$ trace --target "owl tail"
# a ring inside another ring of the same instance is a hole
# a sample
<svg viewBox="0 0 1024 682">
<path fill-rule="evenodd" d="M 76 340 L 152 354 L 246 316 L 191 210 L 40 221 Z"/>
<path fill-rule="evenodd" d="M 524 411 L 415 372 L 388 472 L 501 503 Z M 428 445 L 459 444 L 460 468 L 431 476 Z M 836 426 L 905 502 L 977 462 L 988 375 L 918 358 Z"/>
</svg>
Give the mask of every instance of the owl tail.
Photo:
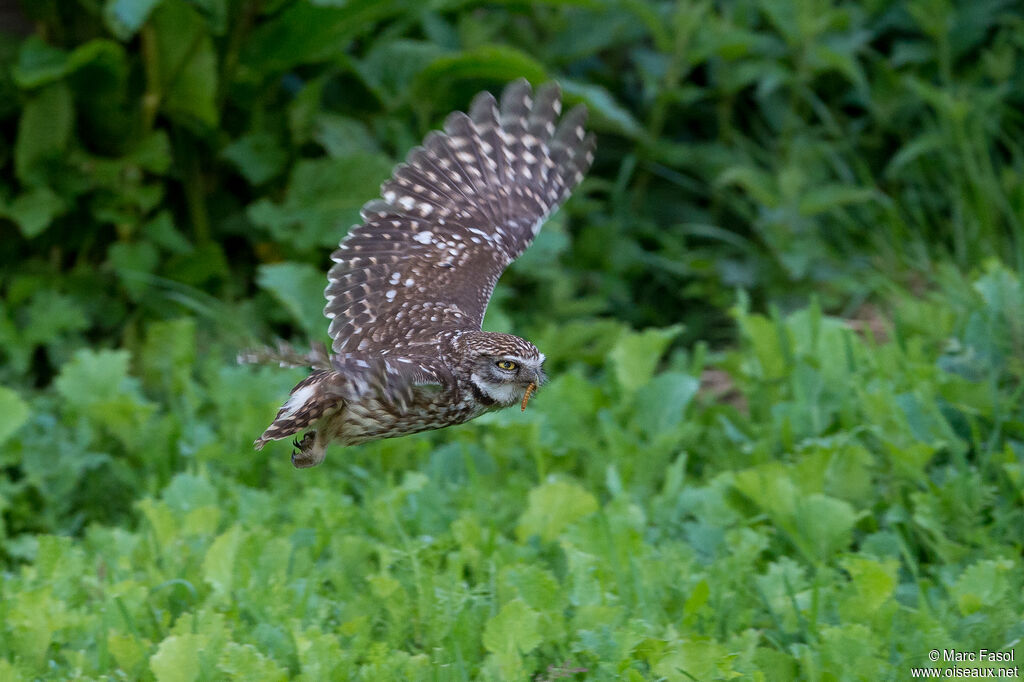
<svg viewBox="0 0 1024 682">
<path fill-rule="evenodd" d="M 325 389 L 330 383 L 333 372 L 324 370 L 315 372 L 295 386 L 286 402 L 279 410 L 273 421 L 259 438 L 254 441 L 253 445 L 256 450 L 261 450 L 267 442 L 286 438 L 315 424 L 324 413 L 338 404 L 338 396 Z"/>
</svg>

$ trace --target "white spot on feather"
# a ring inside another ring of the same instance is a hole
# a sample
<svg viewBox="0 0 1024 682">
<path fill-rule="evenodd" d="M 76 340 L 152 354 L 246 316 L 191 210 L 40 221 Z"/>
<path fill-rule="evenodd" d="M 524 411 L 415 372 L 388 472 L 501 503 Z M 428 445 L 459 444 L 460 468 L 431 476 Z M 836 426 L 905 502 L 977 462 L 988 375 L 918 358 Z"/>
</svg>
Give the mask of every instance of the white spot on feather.
<svg viewBox="0 0 1024 682">
<path fill-rule="evenodd" d="M 287 418 L 291 417 L 295 414 L 304 406 L 307 401 L 313 397 L 316 391 L 316 384 L 308 384 L 293 392 L 282 408 L 283 412 L 280 418 Z"/>
<path fill-rule="evenodd" d="M 493 236 L 487 233 L 476 228 L 467 228 L 467 231 L 478 235 L 485 240 L 489 242 L 493 240 Z"/>
<path fill-rule="evenodd" d="M 425 245 L 431 243 L 433 237 L 433 233 L 429 231 L 421 231 L 414 236 L 413 240 L 417 242 Z"/>
</svg>

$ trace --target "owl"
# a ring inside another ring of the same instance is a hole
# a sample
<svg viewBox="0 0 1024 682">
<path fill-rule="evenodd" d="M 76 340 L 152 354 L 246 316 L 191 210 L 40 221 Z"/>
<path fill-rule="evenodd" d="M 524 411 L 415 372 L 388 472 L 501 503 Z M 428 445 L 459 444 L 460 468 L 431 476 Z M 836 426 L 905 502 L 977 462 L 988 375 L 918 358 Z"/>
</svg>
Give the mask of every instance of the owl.
<svg viewBox="0 0 1024 682">
<path fill-rule="evenodd" d="M 546 218 L 565 200 L 593 163 L 594 136 L 585 132 L 586 110 L 580 105 L 561 117 L 560 89 L 551 82 L 534 92 L 524 79 L 507 85 L 498 103 L 490 93 L 481 93 L 472 101 L 469 113 L 455 112 L 446 119 L 443 132 L 431 132 L 382 186 L 381 197 L 364 205 L 360 214 L 364 222 L 351 228 L 332 256 L 325 296 L 331 346 L 300 355 L 285 348 L 248 355 L 242 359 L 312 367 L 313 372 L 296 386 L 254 448 L 306 431 L 293 441 L 292 465 L 302 469 L 320 464 L 331 441 L 352 445 L 460 424 L 491 411 L 519 404 L 524 411 L 531 396 L 545 381 L 544 356 L 531 342 L 513 335 L 480 330 L 485 310 L 499 276 L 530 245 Z"/>
</svg>

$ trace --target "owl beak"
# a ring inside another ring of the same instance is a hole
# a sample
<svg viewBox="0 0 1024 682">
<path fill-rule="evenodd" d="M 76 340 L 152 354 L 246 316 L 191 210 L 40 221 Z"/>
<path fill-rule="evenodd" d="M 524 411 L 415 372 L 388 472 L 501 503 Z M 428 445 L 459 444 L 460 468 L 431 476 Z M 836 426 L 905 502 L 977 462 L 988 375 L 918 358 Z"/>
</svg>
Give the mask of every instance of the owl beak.
<svg viewBox="0 0 1024 682">
<path fill-rule="evenodd" d="M 532 395 L 537 389 L 537 385 L 535 382 L 531 382 L 527 387 L 521 405 L 521 411 L 525 411 L 528 402 Z"/>
</svg>

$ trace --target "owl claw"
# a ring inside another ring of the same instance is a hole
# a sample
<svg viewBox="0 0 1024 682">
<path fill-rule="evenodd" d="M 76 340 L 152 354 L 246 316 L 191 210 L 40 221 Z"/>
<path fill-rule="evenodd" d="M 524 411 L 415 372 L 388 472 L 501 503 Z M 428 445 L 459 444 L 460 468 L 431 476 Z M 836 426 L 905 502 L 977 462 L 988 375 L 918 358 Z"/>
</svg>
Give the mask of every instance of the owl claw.
<svg viewBox="0 0 1024 682">
<path fill-rule="evenodd" d="M 309 431 L 300 440 L 297 436 L 293 441 L 294 448 L 291 454 L 291 458 L 294 465 L 299 468 L 303 468 L 314 465 L 307 463 L 311 457 L 309 449 L 313 447 L 315 439 L 315 431 Z"/>
</svg>

